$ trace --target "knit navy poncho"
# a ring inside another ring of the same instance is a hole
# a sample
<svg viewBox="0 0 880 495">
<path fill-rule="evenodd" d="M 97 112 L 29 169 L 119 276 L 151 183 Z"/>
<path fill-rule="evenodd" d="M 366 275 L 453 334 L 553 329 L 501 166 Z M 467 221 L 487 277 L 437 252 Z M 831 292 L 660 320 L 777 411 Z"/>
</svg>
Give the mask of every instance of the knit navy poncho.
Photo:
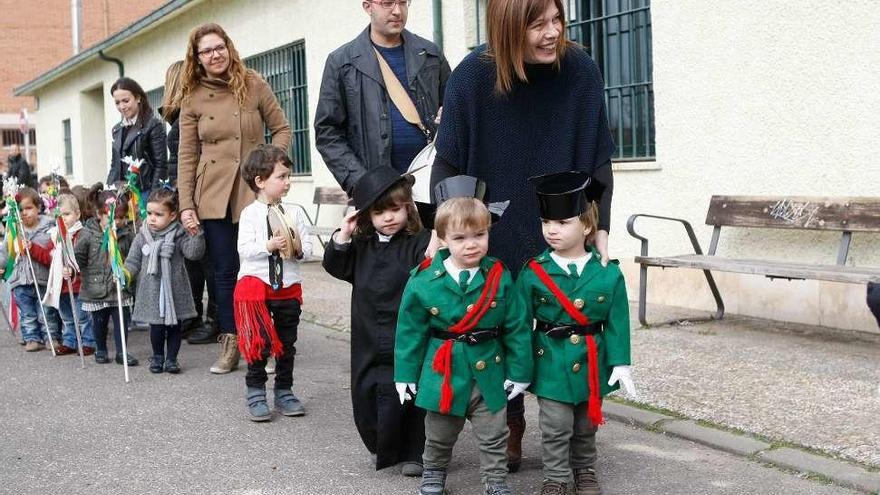
<svg viewBox="0 0 880 495">
<path fill-rule="evenodd" d="M 570 170 L 592 171 L 610 161 L 615 149 L 607 120 L 604 99 L 604 84 L 598 67 L 582 48 L 572 44 L 561 60 L 559 70 L 550 65 L 527 65 L 528 84 L 517 80 L 508 96 L 500 96 L 494 90 L 496 76 L 494 63 L 484 55 L 485 47 L 479 48 L 465 58 L 452 73 L 447 83 L 441 124 L 436 140 L 437 157 L 460 173 L 475 176 L 487 182 L 488 202 L 510 200 L 510 205 L 499 222 L 492 227 L 490 238 L 490 254 L 501 259 L 515 273 L 527 259 L 540 253 L 546 245 L 542 237 L 538 206 L 534 191 L 527 181 L 530 176 Z"/>
</svg>

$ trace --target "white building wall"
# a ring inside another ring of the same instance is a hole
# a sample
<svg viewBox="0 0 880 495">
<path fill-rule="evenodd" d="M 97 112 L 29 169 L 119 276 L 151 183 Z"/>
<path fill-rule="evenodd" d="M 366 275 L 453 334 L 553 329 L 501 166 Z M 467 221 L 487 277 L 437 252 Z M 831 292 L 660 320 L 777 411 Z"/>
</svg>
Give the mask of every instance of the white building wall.
<svg viewBox="0 0 880 495">
<path fill-rule="evenodd" d="M 782 1 L 655 0 L 652 5 L 657 161 L 616 164 L 611 253 L 623 261 L 633 299 L 638 285 L 637 268 L 630 262 L 640 246 L 625 231 L 626 217 L 638 211 L 686 218 L 694 224 L 706 248 L 711 230 L 703 224 L 711 194 L 879 195 L 880 164 L 870 151 L 878 130 L 880 67 L 880 42 L 880 7 L 872 0 L 791 3 Z M 204 22 L 217 22 L 227 29 L 243 58 L 305 38 L 310 120 L 314 117 L 325 59 L 329 52 L 356 36 L 369 22 L 355 0 L 259 0 L 255 1 L 205 0 L 194 4 L 164 24 L 107 53 L 124 60 L 127 74 L 149 90 L 163 85 L 166 66 L 183 56 L 189 29 Z M 771 281 L 758 277 L 718 274 L 728 312 L 877 332 L 864 304 L 864 287 L 830 283 Z M 91 62 L 40 91 L 40 110 L 34 114 L 39 129 L 41 158 L 62 157 L 61 119 L 70 117 L 73 125 L 75 181 L 103 177 L 107 164 L 82 164 L 78 93 L 99 83 L 108 89 L 117 76 L 114 64 Z M 834 262 L 837 235 L 723 230 L 719 254 Z M 650 271 L 650 301 L 696 308 L 710 308 L 711 299 L 700 272 L 691 270 Z M 444 49 L 453 68 L 474 42 L 473 0 L 443 1 Z M 652 239 L 651 253 L 680 255 L 690 248 L 679 226 L 646 223 L 639 228 Z M 313 187 L 336 185 L 314 147 L 314 133 L 310 131 L 313 176 L 298 180 L 289 199 L 310 206 Z M 849 263 L 880 266 L 880 237 L 855 235 Z M 433 29 L 431 0 L 416 0 L 410 9 L 408 29 L 431 40 Z M 109 129 L 119 118 L 108 94 L 105 101 L 106 157 L 110 156 Z M 328 208 L 323 223 L 334 223 L 339 212 Z M 52 160 L 40 160 L 45 168 Z"/>
<path fill-rule="evenodd" d="M 667 0 L 652 2 L 653 55 L 656 126 L 657 170 L 616 172 L 611 251 L 626 261 L 630 293 L 635 299 L 639 270 L 630 262 L 640 245 L 626 233 L 626 218 L 638 211 L 685 218 L 694 224 L 705 250 L 712 230 L 703 224 L 711 194 L 825 195 L 880 196 L 880 165 L 871 148 L 880 130 L 878 88 L 880 84 L 880 51 L 869 47 L 880 46 L 880 4 L 874 1 L 824 2 Z M 720 285 L 729 312 L 876 332 L 878 327 L 865 306 L 865 286 L 798 281 L 770 281 L 762 277 L 721 274 Z M 752 230 L 723 229 L 718 254 L 835 263 L 839 235 Z M 711 297 L 699 270 L 649 270 L 649 301 L 710 309 Z M 668 255 L 688 253 L 690 246 L 680 225 L 644 222 L 637 227 L 651 239 L 651 254 Z M 880 236 L 854 234 L 850 264 L 880 266 Z"/>
</svg>

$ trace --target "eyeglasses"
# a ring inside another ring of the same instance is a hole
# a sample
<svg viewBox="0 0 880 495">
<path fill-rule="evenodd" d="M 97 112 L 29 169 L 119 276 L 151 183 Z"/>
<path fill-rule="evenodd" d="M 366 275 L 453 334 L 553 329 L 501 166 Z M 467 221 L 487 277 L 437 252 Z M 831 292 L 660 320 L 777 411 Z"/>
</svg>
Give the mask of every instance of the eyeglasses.
<svg viewBox="0 0 880 495">
<path fill-rule="evenodd" d="M 410 6 L 413 0 L 371 0 L 370 3 L 378 4 L 386 10 L 392 10 L 395 5 L 403 9 Z"/>
<path fill-rule="evenodd" d="M 207 48 L 197 52 L 198 57 L 203 58 L 203 59 L 212 57 L 214 53 L 221 55 L 225 53 L 227 49 L 226 44 L 221 44 L 211 48 Z"/>
</svg>

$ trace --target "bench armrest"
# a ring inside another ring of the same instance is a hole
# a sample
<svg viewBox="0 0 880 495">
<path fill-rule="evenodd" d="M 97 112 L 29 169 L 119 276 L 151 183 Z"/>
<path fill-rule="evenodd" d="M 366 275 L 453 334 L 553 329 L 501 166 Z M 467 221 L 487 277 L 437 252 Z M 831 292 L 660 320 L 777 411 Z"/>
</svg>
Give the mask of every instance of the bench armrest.
<svg viewBox="0 0 880 495">
<path fill-rule="evenodd" d="M 648 239 L 636 233 L 634 229 L 635 220 L 640 217 L 656 219 L 677 222 L 682 224 L 689 238 L 694 249 L 695 254 L 703 254 L 702 250 L 697 239 L 693 229 L 690 223 L 684 219 L 646 214 L 632 214 L 627 221 L 627 230 L 631 236 L 641 241 L 641 256 L 648 256 Z"/>
</svg>

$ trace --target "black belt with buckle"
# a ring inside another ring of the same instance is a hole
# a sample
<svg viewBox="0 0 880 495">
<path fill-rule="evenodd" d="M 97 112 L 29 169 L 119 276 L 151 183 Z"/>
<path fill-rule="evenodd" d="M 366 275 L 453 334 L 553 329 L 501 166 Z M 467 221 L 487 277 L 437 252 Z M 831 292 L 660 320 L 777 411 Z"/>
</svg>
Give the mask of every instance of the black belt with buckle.
<svg viewBox="0 0 880 495">
<path fill-rule="evenodd" d="M 442 329 L 436 328 L 431 328 L 431 333 L 432 337 L 444 340 L 450 340 L 465 343 L 469 345 L 475 345 L 501 336 L 503 330 L 499 327 L 488 329 L 477 329 L 461 333 L 457 333 Z"/>
<path fill-rule="evenodd" d="M 603 332 L 603 327 L 601 323 L 592 323 L 586 326 L 578 325 L 554 325 L 541 321 L 537 321 L 536 330 L 543 332 L 549 337 L 559 339 L 567 338 L 573 335 L 595 335 Z"/>
</svg>

